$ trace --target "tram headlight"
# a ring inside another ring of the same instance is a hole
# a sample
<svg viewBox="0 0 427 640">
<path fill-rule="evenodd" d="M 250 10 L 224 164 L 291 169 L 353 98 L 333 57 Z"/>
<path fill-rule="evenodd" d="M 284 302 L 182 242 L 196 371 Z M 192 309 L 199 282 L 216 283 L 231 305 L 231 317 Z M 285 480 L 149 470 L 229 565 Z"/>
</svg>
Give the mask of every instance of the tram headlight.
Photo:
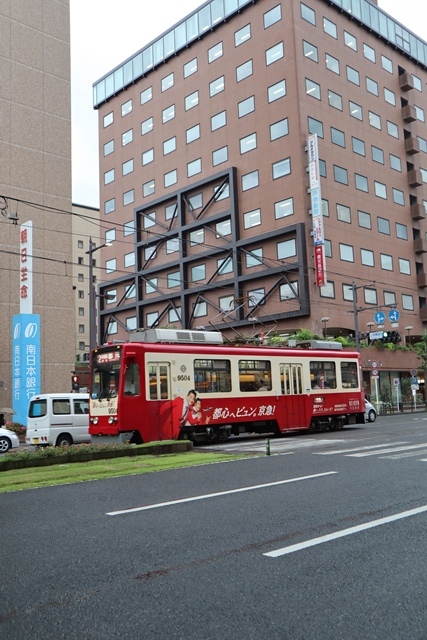
<svg viewBox="0 0 427 640">
<path fill-rule="evenodd" d="M 91 422 L 96 425 L 98 422 L 98 417 L 93 417 L 95 418 L 91 418 Z"/>
<path fill-rule="evenodd" d="M 110 416 L 108 419 L 108 424 L 112 424 L 116 422 L 117 422 L 117 417 L 113 416 Z"/>
</svg>

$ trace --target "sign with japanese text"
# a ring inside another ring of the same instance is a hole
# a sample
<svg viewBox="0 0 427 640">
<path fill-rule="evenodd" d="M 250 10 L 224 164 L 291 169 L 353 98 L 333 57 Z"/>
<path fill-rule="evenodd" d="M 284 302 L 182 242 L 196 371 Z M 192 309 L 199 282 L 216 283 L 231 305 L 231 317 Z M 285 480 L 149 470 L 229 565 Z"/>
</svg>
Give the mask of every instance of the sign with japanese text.
<svg viewBox="0 0 427 640">
<path fill-rule="evenodd" d="M 309 167 L 310 187 L 313 234 L 313 242 L 315 250 L 315 261 L 316 283 L 318 287 L 323 286 L 327 283 L 325 253 L 324 252 L 324 228 L 320 182 L 317 134 L 308 136 L 308 155 Z"/>
<path fill-rule="evenodd" d="M 20 288 L 19 292 L 20 298 L 20 314 L 32 314 L 33 310 L 33 291 L 32 268 L 32 221 L 28 221 L 20 226 Z"/>
<path fill-rule="evenodd" d="M 326 285 L 327 281 L 326 276 L 326 271 L 324 250 L 323 245 L 319 245 L 315 247 L 315 263 L 316 281 L 316 285 L 320 287 Z"/>
<path fill-rule="evenodd" d="M 13 408 L 16 413 L 14 420 L 26 425 L 26 420 L 28 404 L 31 397 L 40 393 L 41 376 L 40 371 L 40 316 L 36 314 L 21 314 L 13 316 L 12 331 L 12 398 Z"/>
</svg>

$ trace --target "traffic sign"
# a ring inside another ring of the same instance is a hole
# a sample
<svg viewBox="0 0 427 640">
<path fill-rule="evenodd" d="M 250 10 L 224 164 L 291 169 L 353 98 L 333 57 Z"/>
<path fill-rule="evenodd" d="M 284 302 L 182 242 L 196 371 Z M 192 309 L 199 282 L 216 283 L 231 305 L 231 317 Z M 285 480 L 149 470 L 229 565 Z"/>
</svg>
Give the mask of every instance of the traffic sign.
<svg viewBox="0 0 427 640">
<path fill-rule="evenodd" d="M 416 376 L 418 372 L 416 369 L 412 369 L 414 370 L 411 370 L 411 374 L 412 376 Z"/>
<path fill-rule="evenodd" d="M 394 378 L 394 385 L 395 387 L 399 386 L 400 382 L 399 378 Z"/>
<path fill-rule="evenodd" d="M 378 363 L 376 361 L 372 361 L 371 363 L 371 367 L 374 369 L 376 369 L 378 367 Z"/>
<path fill-rule="evenodd" d="M 396 322 L 399 320 L 400 316 L 400 312 L 396 309 L 391 309 L 393 310 L 389 311 L 388 316 L 391 322 Z"/>
<path fill-rule="evenodd" d="M 372 374 L 373 377 L 378 377 L 378 371 L 377 369 L 373 369 Z"/>
<path fill-rule="evenodd" d="M 379 311 L 375 314 L 374 319 L 377 324 L 381 324 L 383 323 L 385 319 L 385 314 L 381 311 Z"/>
</svg>

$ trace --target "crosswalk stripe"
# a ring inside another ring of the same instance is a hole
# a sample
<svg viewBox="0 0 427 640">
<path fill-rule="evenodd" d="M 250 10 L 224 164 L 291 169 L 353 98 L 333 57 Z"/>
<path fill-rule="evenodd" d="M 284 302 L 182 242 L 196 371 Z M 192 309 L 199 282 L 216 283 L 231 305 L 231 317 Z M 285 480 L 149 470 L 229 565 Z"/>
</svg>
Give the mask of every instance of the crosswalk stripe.
<svg viewBox="0 0 427 640">
<path fill-rule="evenodd" d="M 332 451 L 324 452 L 316 452 L 312 455 L 332 455 L 346 453 L 350 453 L 356 451 L 370 450 L 375 449 L 379 449 L 385 446 L 383 442 L 382 444 L 368 446 L 358 447 L 353 447 L 349 449 L 336 450 Z M 392 446 L 399 445 L 405 445 L 410 443 L 408 442 L 398 442 L 388 446 Z M 376 450 L 374 453 L 378 453 Z"/>
<path fill-rule="evenodd" d="M 393 459 L 398 459 L 408 457 L 413 457 L 417 455 L 421 455 L 427 453 L 427 449 L 423 450 L 420 450 L 403 453 L 387 456 L 381 456 L 382 458 Z"/>
<path fill-rule="evenodd" d="M 427 445 L 424 442 L 423 444 L 407 446 L 408 447 L 403 447 L 387 448 L 382 450 L 372 451 L 361 453 L 348 454 L 347 457 L 364 457 L 386 453 L 385 454 L 401 451 L 405 451 L 413 449 L 421 449 Z"/>
</svg>

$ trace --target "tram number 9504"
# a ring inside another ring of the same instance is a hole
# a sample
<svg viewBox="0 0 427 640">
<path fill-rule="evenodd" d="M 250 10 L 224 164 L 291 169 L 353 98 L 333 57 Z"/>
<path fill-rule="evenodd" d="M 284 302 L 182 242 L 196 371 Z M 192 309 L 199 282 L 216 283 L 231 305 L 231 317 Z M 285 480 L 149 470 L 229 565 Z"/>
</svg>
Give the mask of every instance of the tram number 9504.
<svg viewBox="0 0 427 640">
<path fill-rule="evenodd" d="M 178 375 L 177 378 L 178 381 L 190 381 L 190 376 L 188 375 Z"/>
</svg>

